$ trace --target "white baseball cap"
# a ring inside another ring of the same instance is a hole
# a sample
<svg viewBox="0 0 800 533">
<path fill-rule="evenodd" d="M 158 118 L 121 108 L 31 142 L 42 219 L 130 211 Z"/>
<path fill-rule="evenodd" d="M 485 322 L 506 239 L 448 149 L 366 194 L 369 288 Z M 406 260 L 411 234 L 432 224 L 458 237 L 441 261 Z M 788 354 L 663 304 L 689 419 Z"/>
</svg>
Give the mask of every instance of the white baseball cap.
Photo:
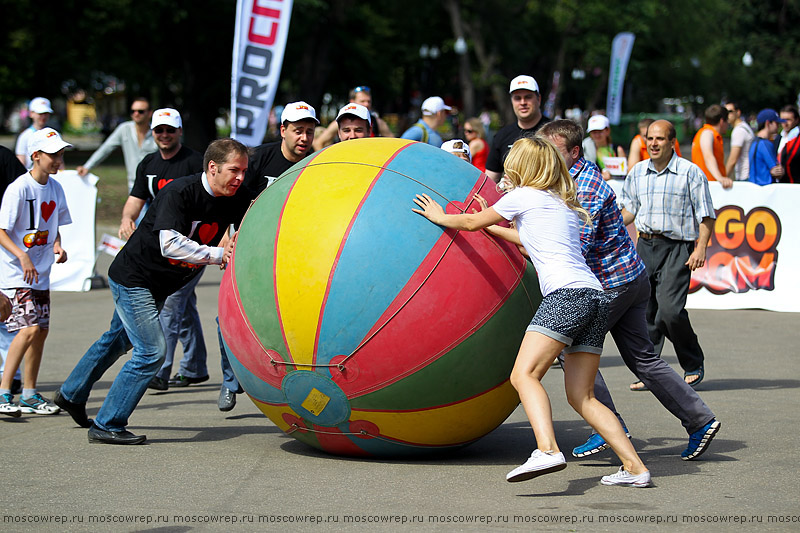
<svg viewBox="0 0 800 533">
<path fill-rule="evenodd" d="M 452 107 L 445 105 L 444 100 L 440 97 L 434 96 L 430 97 L 423 101 L 421 108 L 423 115 L 433 115 L 443 110 L 451 111 Z"/>
<path fill-rule="evenodd" d="M 53 111 L 50 100 L 46 98 L 40 97 L 36 97 L 31 100 L 29 104 L 29 111 L 41 114 L 44 113 L 53 113 Z"/>
<path fill-rule="evenodd" d="M 314 107 L 303 101 L 288 103 L 281 114 L 281 123 L 287 122 L 296 122 L 301 120 L 312 119 L 318 124 L 319 124 Z"/>
<path fill-rule="evenodd" d="M 154 111 L 152 116 L 150 128 L 152 129 L 160 125 L 165 125 L 177 128 L 182 128 L 182 121 L 180 113 L 176 109 L 170 108 L 164 108 Z"/>
<path fill-rule="evenodd" d="M 349 103 L 342 107 L 339 111 L 336 118 L 337 122 L 343 115 L 352 115 L 356 117 L 367 121 L 371 126 L 371 116 L 369 110 L 364 106 L 360 104 L 354 103 Z"/>
<path fill-rule="evenodd" d="M 29 156 L 34 153 L 40 151 L 50 154 L 56 153 L 62 149 L 67 147 L 71 147 L 72 145 L 64 141 L 56 130 L 50 127 L 35 131 L 32 135 L 28 147 Z"/>
<path fill-rule="evenodd" d="M 539 92 L 539 87 L 536 81 L 533 77 L 526 75 L 520 75 L 511 80 L 509 90 L 509 94 L 514 92 L 516 90 L 528 90 L 534 92 Z"/>
<path fill-rule="evenodd" d="M 594 115 L 588 119 L 587 133 L 594 131 L 599 131 L 604 129 L 610 127 L 610 123 L 608 118 L 603 115 Z"/>
<path fill-rule="evenodd" d="M 454 139 L 449 141 L 445 142 L 441 145 L 441 149 L 447 152 L 452 153 L 465 153 L 471 162 L 471 154 L 468 143 L 466 141 L 459 139 Z"/>
</svg>

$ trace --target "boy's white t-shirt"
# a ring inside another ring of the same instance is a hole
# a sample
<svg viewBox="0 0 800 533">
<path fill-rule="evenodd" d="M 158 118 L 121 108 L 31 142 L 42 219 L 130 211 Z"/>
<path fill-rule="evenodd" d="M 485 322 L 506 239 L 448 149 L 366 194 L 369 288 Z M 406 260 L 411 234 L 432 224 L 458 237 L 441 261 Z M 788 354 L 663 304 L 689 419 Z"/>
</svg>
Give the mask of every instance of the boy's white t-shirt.
<svg viewBox="0 0 800 533">
<path fill-rule="evenodd" d="M 577 213 L 571 209 L 559 198 L 549 192 L 527 187 L 519 187 L 511 190 L 492 206 L 498 214 L 507 220 L 514 221 L 522 243 L 529 255 L 537 271 L 541 290 L 543 297 L 560 288 L 590 288 L 602 290 L 602 286 L 587 265 L 581 252 L 580 237 L 580 226 L 583 222 Z"/>
<path fill-rule="evenodd" d="M 72 223 L 63 189 L 59 183 L 50 177 L 44 186 L 37 182 L 29 172 L 22 175 L 9 185 L 4 194 L 0 208 L 0 228 L 5 230 L 13 242 L 28 255 L 39 274 L 38 282 L 29 283 L 24 280 L 22 267 L 19 260 L 10 252 L 0 245 L 0 288 L 6 289 L 17 288 L 49 289 L 49 276 L 51 267 L 55 260 L 53 247 L 58 231 L 58 227 Z"/>
</svg>

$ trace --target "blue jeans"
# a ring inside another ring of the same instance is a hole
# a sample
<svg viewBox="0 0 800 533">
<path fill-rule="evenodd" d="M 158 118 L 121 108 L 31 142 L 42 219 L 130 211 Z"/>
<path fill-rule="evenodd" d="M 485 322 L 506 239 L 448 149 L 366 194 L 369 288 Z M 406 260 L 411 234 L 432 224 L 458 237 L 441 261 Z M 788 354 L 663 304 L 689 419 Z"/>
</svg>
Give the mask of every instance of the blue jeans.
<svg viewBox="0 0 800 533">
<path fill-rule="evenodd" d="M 165 361 L 156 376 L 165 379 L 169 379 L 173 363 L 175 350 L 179 339 L 183 347 L 183 354 L 178 373 L 183 376 L 196 378 L 208 376 L 208 372 L 206 364 L 207 354 L 200 318 L 197 308 L 197 298 L 195 292 L 195 288 L 202 276 L 202 272 L 185 286 L 168 297 L 164 303 L 160 315 L 160 319 L 166 342 L 166 354 Z"/>
<path fill-rule="evenodd" d="M 216 320 L 221 359 L 221 367 L 223 375 L 223 386 L 227 388 L 235 393 L 239 394 L 243 392 L 239 382 L 234 373 L 228 359 L 227 351 L 224 344 L 219 325 L 219 319 L 218 316 Z"/>
<path fill-rule="evenodd" d="M 136 287 L 131 288 L 120 285 L 109 279 L 109 286 L 115 302 L 115 309 L 109 329 L 89 348 L 61 387 L 63 398 L 75 403 L 86 403 L 93 386 L 116 361 L 132 347 L 131 359 L 127 361 L 115 379 L 94 421 L 95 426 L 106 431 L 123 431 L 128 423 L 128 419 L 146 391 L 149 383 L 160 367 L 165 357 L 166 344 L 158 315 L 163 301 L 156 301 L 149 289 Z"/>
</svg>

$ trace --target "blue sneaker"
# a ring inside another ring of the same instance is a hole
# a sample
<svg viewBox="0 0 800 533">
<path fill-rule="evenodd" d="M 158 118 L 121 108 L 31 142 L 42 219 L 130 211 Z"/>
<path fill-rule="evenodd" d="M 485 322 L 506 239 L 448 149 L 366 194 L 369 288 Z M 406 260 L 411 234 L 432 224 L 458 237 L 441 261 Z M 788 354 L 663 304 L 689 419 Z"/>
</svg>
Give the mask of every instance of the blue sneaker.
<svg viewBox="0 0 800 533">
<path fill-rule="evenodd" d="M 594 432 L 584 444 L 573 449 L 572 454 L 574 457 L 579 458 L 595 454 L 600 452 L 610 447 L 610 445 L 598 434 Z M 631 436 L 627 428 L 623 426 L 626 435 L 629 439 Z"/>
<path fill-rule="evenodd" d="M 696 458 L 703 454 L 714 437 L 721 427 L 721 423 L 713 418 L 709 423 L 699 430 L 690 435 L 688 447 L 682 452 L 681 456 L 682 460 L 691 460 Z"/>
</svg>

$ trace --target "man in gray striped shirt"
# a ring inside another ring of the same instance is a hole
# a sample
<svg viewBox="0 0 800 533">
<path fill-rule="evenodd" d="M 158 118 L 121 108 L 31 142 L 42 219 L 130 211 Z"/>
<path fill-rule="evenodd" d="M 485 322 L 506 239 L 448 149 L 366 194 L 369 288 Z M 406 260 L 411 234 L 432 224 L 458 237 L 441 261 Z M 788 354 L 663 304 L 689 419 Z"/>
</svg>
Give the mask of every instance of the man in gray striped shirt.
<svg viewBox="0 0 800 533">
<path fill-rule="evenodd" d="M 703 267 L 706 257 L 706 250 L 713 228 L 715 214 L 706 177 L 700 167 L 674 154 L 673 143 L 677 132 L 669 121 L 659 120 L 649 126 L 645 139 L 650 159 L 637 163 L 631 170 L 625 181 L 620 199 L 623 221 L 626 225 L 634 222 L 639 234 L 637 250 L 646 267 L 651 286 L 651 295 L 646 312 L 649 333 L 658 353 L 662 350 L 665 337 L 673 343 L 679 362 L 685 373 L 684 380 L 695 388 L 704 378 L 704 355 L 685 309 L 692 270 Z"/>
</svg>

